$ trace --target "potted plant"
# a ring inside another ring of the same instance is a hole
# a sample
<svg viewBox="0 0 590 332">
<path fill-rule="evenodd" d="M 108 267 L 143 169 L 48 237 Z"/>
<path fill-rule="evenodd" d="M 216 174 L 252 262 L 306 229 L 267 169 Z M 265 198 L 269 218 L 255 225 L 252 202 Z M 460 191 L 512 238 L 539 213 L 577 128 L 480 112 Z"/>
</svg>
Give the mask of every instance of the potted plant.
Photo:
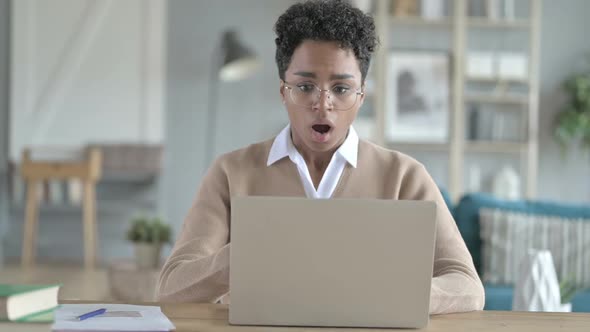
<svg viewBox="0 0 590 332">
<path fill-rule="evenodd" d="M 556 118 L 555 138 L 560 144 L 564 150 L 570 143 L 581 143 L 583 147 L 590 149 L 590 70 L 575 74 L 564 82 L 564 88 L 569 96 L 569 101 Z M 588 62 L 590 65 L 590 57 Z"/>
<path fill-rule="evenodd" d="M 158 267 L 162 245 L 170 242 L 171 238 L 171 231 L 170 226 L 164 223 L 158 218 L 151 219 L 143 217 L 139 217 L 132 220 L 132 224 L 127 234 L 127 239 L 134 243 L 134 250 L 136 263 L 138 268 L 154 269 Z"/>
<path fill-rule="evenodd" d="M 579 289 L 575 284 L 572 277 L 569 279 L 565 279 L 560 282 L 560 289 L 561 303 L 560 312 L 572 312 L 572 306 L 571 301 Z"/>
</svg>

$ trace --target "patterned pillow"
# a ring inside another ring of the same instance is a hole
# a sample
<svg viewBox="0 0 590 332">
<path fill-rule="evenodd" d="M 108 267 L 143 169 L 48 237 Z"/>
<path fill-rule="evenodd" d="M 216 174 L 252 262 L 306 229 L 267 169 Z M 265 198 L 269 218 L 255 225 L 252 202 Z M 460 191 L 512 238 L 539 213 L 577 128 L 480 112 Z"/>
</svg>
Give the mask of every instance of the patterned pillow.
<svg viewBox="0 0 590 332">
<path fill-rule="evenodd" d="M 484 282 L 496 284 L 514 284 L 518 278 L 519 264 L 527 253 L 528 249 L 548 249 L 552 254 L 559 280 L 570 279 L 579 287 L 590 287 L 590 219 L 575 219 L 527 214 L 498 209 L 486 209 L 480 209 L 480 235 L 482 240 L 483 278 Z"/>
</svg>

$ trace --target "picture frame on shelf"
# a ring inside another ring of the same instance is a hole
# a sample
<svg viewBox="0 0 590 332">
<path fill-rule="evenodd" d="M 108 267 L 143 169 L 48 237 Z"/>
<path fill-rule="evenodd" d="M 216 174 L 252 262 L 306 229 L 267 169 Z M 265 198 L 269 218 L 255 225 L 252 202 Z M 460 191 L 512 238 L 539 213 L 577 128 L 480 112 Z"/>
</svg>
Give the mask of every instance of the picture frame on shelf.
<svg viewBox="0 0 590 332">
<path fill-rule="evenodd" d="M 387 77 L 387 87 L 389 91 L 387 95 L 386 118 L 386 139 L 393 143 L 444 143 L 448 141 L 449 129 L 449 119 L 451 104 L 450 90 L 451 80 L 451 57 L 448 52 L 440 51 L 406 50 L 392 50 L 389 55 L 389 65 Z"/>
</svg>

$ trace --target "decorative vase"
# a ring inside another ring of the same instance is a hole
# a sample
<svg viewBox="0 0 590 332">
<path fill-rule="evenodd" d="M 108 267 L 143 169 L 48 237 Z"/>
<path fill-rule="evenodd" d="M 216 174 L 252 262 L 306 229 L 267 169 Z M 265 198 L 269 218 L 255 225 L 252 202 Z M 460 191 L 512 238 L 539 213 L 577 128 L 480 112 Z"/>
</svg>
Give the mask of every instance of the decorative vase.
<svg viewBox="0 0 590 332">
<path fill-rule="evenodd" d="M 495 196 L 501 199 L 512 200 L 518 200 L 520 197 L 521 188 L 520 187 L 520 179 L 518 173 L 510 166 L 506 165 L 498 172 L 494 178 L 493 183 L 493 192 Z"/>
<path fill-rule="evenodd" d="M 159 263 L 161 248 L 161 243 L 135 243 L 134 249 L 135 255 L 135 260 L 138 268 L 143 269 L 153 269 L 158 267 Z"/>
<path fill-rule="evenodd" d="M 561 307 L 560 292 L 559 285 L 551 253 L 547 250 L 530 250 L 527 256 L 524 257 L 519 270 L 519 275 L 514 290 L 513 306 L 512 310 L 517 311 L 559 311 Z"/>
</svg>

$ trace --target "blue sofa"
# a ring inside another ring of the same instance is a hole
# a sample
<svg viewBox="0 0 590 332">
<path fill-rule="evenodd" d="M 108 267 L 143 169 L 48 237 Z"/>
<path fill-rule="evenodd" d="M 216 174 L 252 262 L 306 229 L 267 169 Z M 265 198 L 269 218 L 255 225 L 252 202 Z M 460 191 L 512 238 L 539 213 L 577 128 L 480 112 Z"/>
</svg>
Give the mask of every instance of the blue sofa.
<svg viewBox="0 0 590 332">
<path fill-rule="evenodd" d="M 453 206 L 448 194 L 443 191 L 443 195 L 457 223 L 459 229 L 473 258 L 476 269 L 481 273 L 481 245 L 479 219 L 479 209 L 484 207 L 491 208 L 498 208 L 517 212 L 564 217 L 590 219 L 590 206 L 579 206 L 537 201 L 507 201 L 498 199 L 489 194 L 477 193 L 465 195 L 456 206 Z M 512 306 L 513 286 L 507 285 L 485 284 L 486 299 L 485 310 L 510 310 Z M 572 301 L 572 310 L 576 312 L 590 312 L 590 289 L 578 292 Z"/>
</svg>

